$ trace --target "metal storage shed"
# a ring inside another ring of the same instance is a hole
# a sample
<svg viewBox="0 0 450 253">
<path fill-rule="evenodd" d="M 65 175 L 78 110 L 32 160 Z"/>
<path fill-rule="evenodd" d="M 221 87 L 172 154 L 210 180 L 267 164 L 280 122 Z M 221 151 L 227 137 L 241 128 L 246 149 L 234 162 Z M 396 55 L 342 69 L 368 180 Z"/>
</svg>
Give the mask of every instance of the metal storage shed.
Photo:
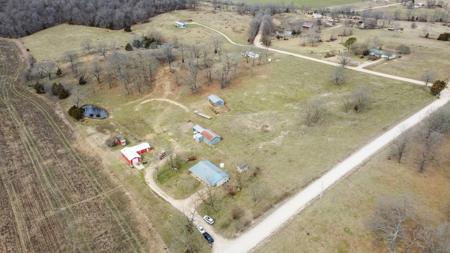
<svg viewBox="0 0 450 253">
<path fill-rule="evenodd" d="M 208 99 L 211 104 L 215 106 L 224 106 L 225 104 L 224 100 L 219 97 L 216 95 L 212 95 L 208 96 Z"/>
</svg>

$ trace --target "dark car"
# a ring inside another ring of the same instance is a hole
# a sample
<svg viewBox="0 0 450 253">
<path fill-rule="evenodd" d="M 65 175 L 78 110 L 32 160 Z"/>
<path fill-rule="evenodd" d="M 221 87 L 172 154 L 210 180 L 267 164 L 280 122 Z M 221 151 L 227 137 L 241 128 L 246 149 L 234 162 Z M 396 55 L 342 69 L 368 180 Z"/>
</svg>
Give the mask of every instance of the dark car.
<svg viewBox="0 0 450 253">
<path fill-rule="evenodd" d="M 207 240 L 209 244 L 213 244 L 214 240 L 212 236 L 207 232 L 204 232 L 203 235 L 203 237 Z"/>
</svg>

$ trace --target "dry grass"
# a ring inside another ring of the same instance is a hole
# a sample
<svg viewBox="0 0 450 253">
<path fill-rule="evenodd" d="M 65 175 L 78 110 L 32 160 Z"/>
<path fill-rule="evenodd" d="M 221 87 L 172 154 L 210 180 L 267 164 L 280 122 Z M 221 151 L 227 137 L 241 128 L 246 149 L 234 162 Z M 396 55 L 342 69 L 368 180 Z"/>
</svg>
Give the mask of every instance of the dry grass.
<svg viewBox="0 0 450 253">
<path fill-rule="evenodd" d="M 385 252 L 373 243 L 374 238 L 366 226 L 367 222 L 373 211 L 378 199 L 384 197 L 393 197 L 405 194 L 413 198 L 416 206 L 418 215 L 427 220 L 429 225 L 436 225 L 448 218 L 450 186 L 449 182 L 450 178 L 450 163 L 448 159 L 440 165 L 436 164 L 422 175 L 418 173 L 411 162 L 401 164 L 387 160 L 389 147 L 355 172 L 332 188 L 320 199 L 307 208 L 257 250 L 255 252 L 286 252 L 299 247 L 305 252 Z M 450 148 L 450 141 L 442 150 L 443 154 Z"/>
</svg>

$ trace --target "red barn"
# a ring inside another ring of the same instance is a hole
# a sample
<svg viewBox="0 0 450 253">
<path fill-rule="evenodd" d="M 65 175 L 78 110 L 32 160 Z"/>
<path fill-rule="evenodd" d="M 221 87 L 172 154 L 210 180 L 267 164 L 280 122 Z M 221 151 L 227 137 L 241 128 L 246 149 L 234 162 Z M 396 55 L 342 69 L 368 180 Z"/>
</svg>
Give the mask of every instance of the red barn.
<svg viewBox="0 0 450 253">
<path fill-rule="evenodd" d="M 126 147 L 121 150 L 121 153 L 123 157 L 127 162 L 130 165 L 134 165 L 138 164 L 142 162 L 142 158 L 141 155 L 152 150 L 152 147 L 147 143 L 142 143 L 132 147 Z"/>
</svg>

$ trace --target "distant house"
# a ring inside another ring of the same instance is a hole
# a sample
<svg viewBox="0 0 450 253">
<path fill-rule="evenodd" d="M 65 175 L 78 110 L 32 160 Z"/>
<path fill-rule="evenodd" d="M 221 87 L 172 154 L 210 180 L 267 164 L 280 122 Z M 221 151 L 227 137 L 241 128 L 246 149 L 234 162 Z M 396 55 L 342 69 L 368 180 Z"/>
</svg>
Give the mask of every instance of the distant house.
<svg viewBox="0 0 450 253">
<path fill-rule="evenodd" d="M 209 186 L 219 186 L 225 183 L 229 180 L 229 175 L 224 171 L 209 161 L 207 160 L 202 160 L 195 165 L 189 169 L 193 176 L 200 180 Z"/>
<path fill-rule="evenodd" d="M 309 21 L 305 22 L 304 22 L 302 26 L 303 28 L 307 29 L 311 29 L 314 25 L 314 23 Z"/>
<path fill-rule="evenodd" d="M 187 28 L 187 23 L 182 21 L 176 21 L 175 24 L 176 27 L 182 29 Z"/>
<path fill-rule="evenodd" d="M 194 133 L 193 137 L 196 142 L 201 143 L 199 142 L 204 142 L 209 145 L 214 145 L 218 143 L 222 140 L 221 136 L 208 129 L 204 128 L 199 125 L 194 125 L 193 128 L 193 133 Z"/>
<path fill-rule="evenodd" d="M 314 13 L 312 14 L 313 18 L 318 19 L 320 19 L 324 16 L 322 14 L 318 13 Z"/>
<path fill-rule="evenodd" d="M 150 145 L 149 143 L 142 143 L 135 146 L 130 147 L 126 147 L 121 150 L 121 153 L 123 157 L 127 162 L 130 165 L 137 165 L 141 163 L 142 159 L 141 155 L 153 149 Z"/>
<path fill-rule="evenodd" d="M 257 53 L 252 51 L 246 51 L 242 53 L 242 56 L 251 58 L 252 59 L 257 59 L 261 56 Z"/>
<path fill-rule="evenodd" d="M 208 96 L 208 100 L 212 105 L 217 106 L 224 106 L 225 104 L 224 100 L 216 95 L 213 94 Z"/>
<path fill-rule="evenodd" d="M 396 58 L 396 55 L 390 52 L 382 51 L 384 50 L 374 49 L 370 49 L 369 51 L 369 55 L 373 57 L 387 59 L 387 60 L 391 60 Z"/>
</svg>

